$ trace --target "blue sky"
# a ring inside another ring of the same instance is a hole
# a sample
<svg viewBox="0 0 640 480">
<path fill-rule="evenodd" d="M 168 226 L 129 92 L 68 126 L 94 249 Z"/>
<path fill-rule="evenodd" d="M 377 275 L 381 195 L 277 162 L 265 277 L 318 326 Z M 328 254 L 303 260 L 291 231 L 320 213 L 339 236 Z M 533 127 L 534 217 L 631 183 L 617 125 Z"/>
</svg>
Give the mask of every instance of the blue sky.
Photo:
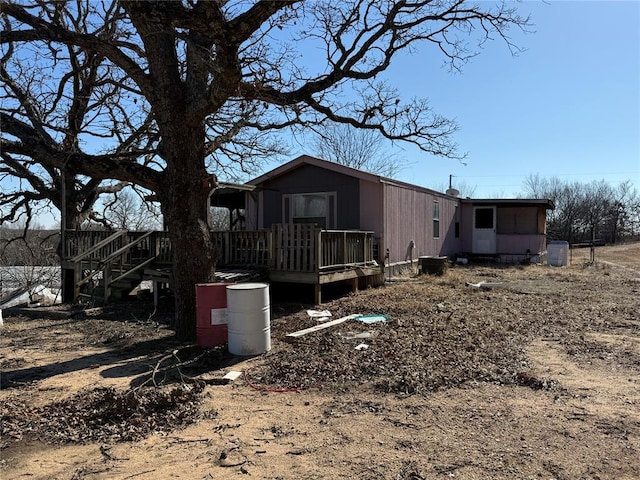
<svg viewBox="0 0 640 480">
<path fill-rule="evenodd" d="M 457 75 L 442 67 L 442 57 L 423 51 L 397 58 L 387 73 L 389 81 L 398 87 L 405 101 L 415 97 L 427 97 L 435 111 L 458 122 L 460 129 L 455 138 L 462 152 L 469 153 L 464 162 L 431 156 L 406 144 L 394 148 L 410 164 L 395 177 L 401 180 L 431 188 L 445 189 L 452 174 L 454 187 L 462 183 L 474 189 L 473 197 L 514 197 L 520 194 L 526 177 L 531 174 L 583 182 L 605 180 L 614 185 L 630 179 L 640 191 L 640 1 L 523 1 L 517 7 L 523 15 L 531 14 L 534 32 L 525 34 L 513 29 L 512 41 L 525 50 L 514 58 L 502 40 L 488 42 L 479 56 L 473 58 Z M 292 157 L 302 153 L 311 153 L 300 148 Z M 50 218 L 43 218 L 43 223 L 50 224 Z"/>
<path fill-rule="evenodd" d="M 461 182 L 475 189 L 474 197 L 512 197 L 520 194 L 525 177 L 531 174 L 583 182 L 603 179 L 615 185 L 629 178 L 640 191 L 640 1 L 527 1 L 517 5 L 522 14 L 532 14 L 533 33 L 511 32 L 513 42 L 526 51 L 514 57 L 501 39 L 487 43 L 481 54 L 470 61 L 459 75 L 441 67 L 441 58 L 428 57 L 426 52 L 399 58 L 387 74 L 406 100 L 414 96 L 428 98 L 435 111 L 458 122 L 460 129 L 455 138 L 462 152 L 467 152 L 466 166 L 459 161 L 433 157 L 407 145 L 398 153 L 412 164 L 397 175 L 398 179 L 433 188 L 447 187 L 450 175 L 454 175 L 453 184 Z"/>
</svg>

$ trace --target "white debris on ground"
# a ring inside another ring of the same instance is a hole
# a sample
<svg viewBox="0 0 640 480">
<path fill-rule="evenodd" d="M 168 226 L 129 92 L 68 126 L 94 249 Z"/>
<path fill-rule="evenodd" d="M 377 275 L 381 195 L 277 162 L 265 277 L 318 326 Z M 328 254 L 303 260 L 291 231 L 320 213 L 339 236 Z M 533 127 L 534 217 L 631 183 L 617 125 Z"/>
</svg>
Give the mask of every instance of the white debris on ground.
<svg viewBox="0 0 640 480">
<path fill-rule="evenodd" d="M 324 322 L 330 319 L 331 317 L 331 312 L 327 310 L 317 311 L 319 310 L 306 310 L 307 314 L 310 318 L 314 318 L 315 319 L 319 322 Z"/>
<path fill-rule="evenodd" d="M 4 296 L 0 304 L 0 309 L 6 309 L 14 307 L 33 305 L 34 306 L 48 306 L 62 303 L 60 289 L 53 289 L 46 287 L 43 285 L 37 285 L 30 288 L 22 288 L 15 290 Z"/>
</svg>

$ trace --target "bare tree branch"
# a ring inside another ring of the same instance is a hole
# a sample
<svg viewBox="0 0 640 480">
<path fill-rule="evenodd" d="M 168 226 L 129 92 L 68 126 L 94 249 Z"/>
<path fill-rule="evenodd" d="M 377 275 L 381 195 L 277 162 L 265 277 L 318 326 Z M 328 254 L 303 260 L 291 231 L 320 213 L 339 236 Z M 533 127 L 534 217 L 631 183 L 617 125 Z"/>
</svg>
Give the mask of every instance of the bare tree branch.
<svg viewBox="0 0 640 480">
<path fill-rule="evenodd" d="M 3 134 L 1 148 L 15 159 L 36 157 L 44 172 L 62 168 L 67 173 L 114 179 L 147 187 L 158 196 L 172 242 L 182 247 L 175 250 L 174 267 L 178 337 L 190 340 L 195 334 L 195 302 L 193 284 L 209 279 L 216 261 L 209 248 L 206 201 L 220 174 L 234 163 L 239 172 L 252 170 L 259 155 L 275 156 L 282 151 L 283 136 L 310 128 L 318 128 L 327 121 L 376 132 L 389 140 L 413 143 L 426 152 L 453 158 L 462 157 L 453 138 L 457 125 L 432 111 L 426 99 L 405 99 L 381 78 L 399 54 L 429 48 L 437 52 L 454 70 L 462 67 L 488 39 L 500 38 L 514 53 L 518 53 L 508 34 L 511 27 L 526 29 L 529 21 L 503 2 L 494 7 L 488 1 L 474 5 L 462 0 L 343 0 L 274 1 L 262 0 L 224 2 L 203 0 L 138 2 L 35 2 L 27 6 L 5 2 L 0 4 L 5 20 L 0 38 L 3 58 L 14 59 L 13 71 L 27 74 L 33 94 L 21 101 L 13 93 L 14 102 L 2 111 L 14 133 Z M 59 146 L 71 123 L 63 123 L 72 107 L 78 110 L 72 125 L 82 122 L 77 145 L 88 134 L 106 144 L 92 151 Z M 83 92 L 66 85 L 96 71 L 96 95 L 106 102 L 70 102 L 70 92 Z M 18 104 L 33 101 L 32 118 L 52 116 L 44 129 L 53 142 L 37 132 Z M 62 62 L 71 67 L 63 71 L 54 68 L 49 76 L 28 75 L 45 60 L 52 65 Z M 28 55 L 18 56 L 14 49 L 31 47 Z M 50 87 L 57 80 L 65 84 L 61 91 Z M 80 118 L 79 111 L 101 105 Z M 131 139 L 124 149 L 105 143 L 124 144 Z"/>
</svg>

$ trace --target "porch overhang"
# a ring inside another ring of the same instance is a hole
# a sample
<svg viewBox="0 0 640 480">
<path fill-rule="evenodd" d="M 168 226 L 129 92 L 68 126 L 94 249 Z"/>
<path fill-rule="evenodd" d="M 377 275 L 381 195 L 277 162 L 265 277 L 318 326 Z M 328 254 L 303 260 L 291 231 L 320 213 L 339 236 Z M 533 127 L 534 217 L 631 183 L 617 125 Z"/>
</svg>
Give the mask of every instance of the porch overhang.
<svg viewBox="0 0 640 480">
<path fill-rule="evenodd" d="M 217 186 L 210 192 L 210 207 L 221 207 L 231 209 L 246 209 L 246 193 L 254 191 L 256 187 L 252 185 L 242 184 L 236 184 L 223 182 L 219 182 Z"/>
<path fill-rule="evenodd" d="M 474 206 L 488 206 L 511 207 L 526 207 L 541 206 L 548 210 L 555 210 L 555 203 L 550 199 L 461 199 L 461 203 Z"/>
</svg>

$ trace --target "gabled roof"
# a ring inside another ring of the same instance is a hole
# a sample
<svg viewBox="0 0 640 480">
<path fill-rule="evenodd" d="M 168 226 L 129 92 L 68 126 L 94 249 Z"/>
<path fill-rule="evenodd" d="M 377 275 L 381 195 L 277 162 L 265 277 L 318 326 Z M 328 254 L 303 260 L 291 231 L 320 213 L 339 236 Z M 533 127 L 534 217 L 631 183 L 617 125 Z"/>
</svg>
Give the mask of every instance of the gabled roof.
<svg viewBox="0 0 640 480">
<path fill-rule="evenodd" d="M 376 183 L 382 183 L 427 192 L 444 197 L 456 198 L 463 203 L 471 203 L 474 205 L 495 205 L 519 207 L 528 206 L 543 206 L 547 209 L 555 209 L 554 201 L 546 199 L 464 199 L 417 185 L 385 177 L 315 157 L 307 155 L 301 155 L 296 158 L 275 168 L 268 172 L 254 179 L 247 182 L 246 185 L 257 186 L 264 182 L 288 173 L 304 165 L 312 165 L 349 176 Z"/>
<path fill-rule="evenodd" d="M 450 195 L 417 185 L 393 179 L 350 167 L 330 161 L 307 155 L 302 155 L 246 183 L 256 186 L 270 179 L 283 175 L 296 169 L 304 165 L 311 165 L 367 181 L 394 185 L 398 186 L 427 192 L 445 197 L 450 197 Z"/>
<path fill-rule="evenodd" d="M 296 158 L 258 177 L 247 182 L 248 185 L 257 185 L 273 178 L 280 176 L 304 165 L 312 165 L 346 175 L 370 181 L 379 182 L 383 177 L 367 172 L 333 162 L 306 155 L 301 155 Z"/>
</svg>

